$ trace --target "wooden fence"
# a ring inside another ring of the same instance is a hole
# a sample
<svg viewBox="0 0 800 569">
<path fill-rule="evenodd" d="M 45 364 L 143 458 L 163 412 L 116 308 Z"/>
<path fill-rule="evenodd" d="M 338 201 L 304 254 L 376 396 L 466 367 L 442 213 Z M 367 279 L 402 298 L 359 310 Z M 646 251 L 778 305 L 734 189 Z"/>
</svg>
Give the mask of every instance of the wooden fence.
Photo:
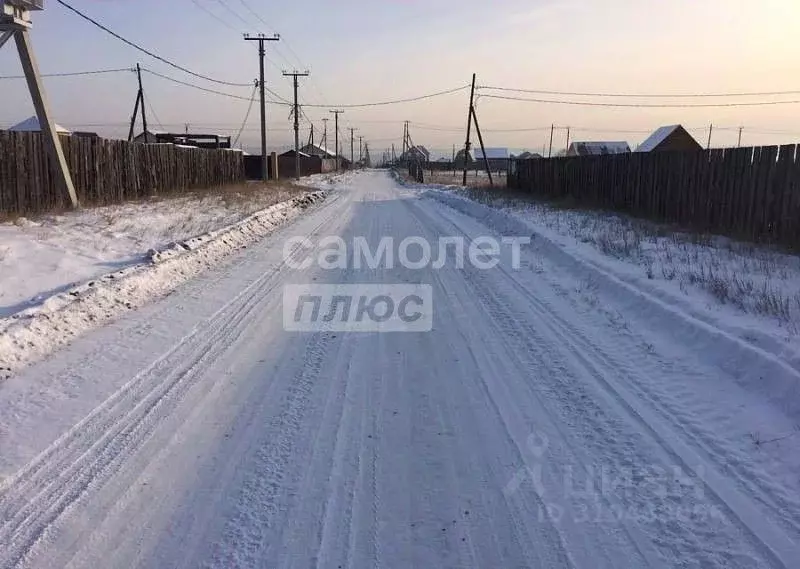
<svg viewBox="0 0 800 569">
<path fill-rule="evenodd" d="M 143 144 L 124 141 L 71 136 L 60 136 L 75 187 L 80 201 L 87 204 L 107 204 L 178 191 L 215 187 L 244 181 L 244 170 L 242 152 L 178 147 L 170 144 Z M 13 214 L 26 214 L 47 211 L 68 205 L 66 191 L 54 177 L 42 135 L 38 133 L 0 131 L 0 213 Z"/>
<path fill-rule="evenodd" d="M 580 205 L 613 209 L 660 221 L 673 222 L 702 231 L 732 235 L 737 237 L 785 245 L 800 250 L 800 152 L 796 145 L 787 145 L 693 152 L 639 153 L 586 157 L 571 157 L 512 161 L 509 169 L 508 188 L 529 191 L 546 198 L 571 200 Z"/>
</svg>

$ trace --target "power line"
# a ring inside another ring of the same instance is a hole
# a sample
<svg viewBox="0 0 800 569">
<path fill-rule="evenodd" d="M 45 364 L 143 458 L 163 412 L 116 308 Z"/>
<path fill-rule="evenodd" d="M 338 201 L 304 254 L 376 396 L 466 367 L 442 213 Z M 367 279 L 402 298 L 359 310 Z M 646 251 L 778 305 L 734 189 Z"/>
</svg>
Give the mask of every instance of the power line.
<svg viewBox="0 0 800 569">
<path fill-rule="evenodd" d="M 702 93 L 688 94 L 686 93 L 670 94 L 635 93 L 581 92 L 542 90 L 523 89 L 489 86 L 479 86 L 479 89 L 547 95 L 600 97 L 621 98 L 713 98 L 760 96 L 778 96 L 799 95 L 800 91 L 748 92 L 720 93 Z"/>
<path fill-rule="evenodd" d="M 239 31 L 231 24 L 228 21 L 221 18 L 212 12 L 197 0 L 191 0 L 193 4 L 213 19 L 224 25 L 226 27 L 238 33 Z"/>
<path fill-rule="evenodd" d="M 75 72 L 56 73 L 44 74 L 40 75 L 43 77 L 63 77 L 84 76 L 106 74 L 125 72 L 135 72 L 135 68 L 121 68 L 117 69 L 112 69 L 94 70 Z M 13 76 L 0 76 L 0 80 L 7 79 L 25 79 L 25 75 L 17 75 Z"/>
<path fill-rule="evenodd" d="M 480 96 L 484 98 L 517 101 L 545 104 L 558 104 L 562 105 L 596 107 L 627 108 L 715 108 L 769 106 L 779 105 L 800 104 L 800 100 L 784 101 L 765 101 L 730 103 L 672 104 L 650 104 L 628 103 L 602 103 L 586 101 L 587 102 L 567 100 L 553 100 L 528 98 L 498 95 L 491 95 L 481 94 Z"/>
<path fill-rule="evenodd" d="M 468 84 L 458 87 L 434 93 L 409 98 L 369 103 L 349 104 L 307 104 L 306 107 L 320 108 L 324 107 L 355 108 L 382 106 L 412 102 L 431 98 L 454 93 L 468 88 Z"/>
<path fill-rule="evenodd" d="M 204 87 L 177 79 L 154 71 L 143 67 L 142 71 L 174 83 L 195 89 L 205 92 L 239 100 L 247 101 L 251 100 L 247 97 L 238 95 Z M 278 101 L 268 100 L 269 104 L 282 105 L 286 105 L 289 104 Z"/>
<path fill-rule="evenodd" d="M 97 21 L 72 6 L 63 0 L 55 0 L 60 4 L 74 13 L 117 39 L 149 56 L 185 73 L 214 83 L 231 86 L 249 86 L 249 84 L 236 83 L 219 80 L 197 73 L 175 63 L 146 49 L 139 45 L 123 37 Z"/>
<path fill-rule="evenodd" d="M 236 146 L 245 128 L 250 115 L 255 98 L 258 89 L 258 85 L 257 81 L 254 85 L 249 104 L 243 121 L 238 133 L 237 134 L 232 145 L 234 147 Z"/>
</svg>

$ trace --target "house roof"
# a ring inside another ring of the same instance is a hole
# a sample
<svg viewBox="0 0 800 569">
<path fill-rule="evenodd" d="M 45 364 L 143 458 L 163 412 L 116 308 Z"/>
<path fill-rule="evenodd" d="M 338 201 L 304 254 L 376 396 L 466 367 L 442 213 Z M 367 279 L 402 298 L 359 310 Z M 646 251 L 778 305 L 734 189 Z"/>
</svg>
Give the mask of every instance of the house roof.
<svg viewBox="0 0 800 569">
<path fill-rule="evenodd" d="M 629 153 L 631 150 L 627 142 L 621 141 L 587 141 L 585 142 L 573 142 L 570 146 L 569 153 L 573 152 L 578 155 L 583 156 Z"/>
<path fill-rule="evenodd" d="M 9 128 L 10 131 L 21 132 L 40 132 L 41 130 L 39 121 L 37 116 L 32 116 Z M 54 123 L 57 133 L 70 134 L 69 130 L 56 123 Z"/>
<path fill-rule="evenodd" d="M 520 159 L 535 159 L 542 158 L 542 155 L 538 153 L 534 153 L 526 151 L 520 154 L 515 158 Z"/>
<path fill-rule="evenodd" d="M 649 152 L 656 148 L 674 132 L 681 126 L 679 125 L 669 125 L 667 126 L 663 126 L 659 128 L 637 147 L 636 152 Z"/>
<path fill-rule="evenodd" d="M 291 149 L 279 155 L 280 156 L 284 157 L 289 156 L 294 156 L 295 154 L 295 150 Z M 301 157 L 311 157 L 311 155 L 301 151 L 297 154 Z"/>
<path fill-rule="evenodd" d="M 321 155 L 326 158 L 328 157 L 332 158 L 335 157 L 335 153 L 323 146 L 318 144 L 308 144 L 299 149 L 303 152 L 313 155 Z"/>
<path fill-rule="evenodd" d="M 509 148 L 486 148 L 486 159 L 509 159 Z M 474 148 L 473 155 L 475 160 L 482 160 L 484 156 L 481 148 Z"/>
</svg>

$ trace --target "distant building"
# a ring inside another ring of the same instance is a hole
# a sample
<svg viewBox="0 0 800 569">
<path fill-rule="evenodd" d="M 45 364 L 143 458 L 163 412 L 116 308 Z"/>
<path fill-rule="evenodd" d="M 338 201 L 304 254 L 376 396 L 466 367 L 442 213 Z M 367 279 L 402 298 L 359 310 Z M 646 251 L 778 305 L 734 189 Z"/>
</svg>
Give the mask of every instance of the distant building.
<svg viewBox="0 0 800 569">
<path fill-rule="evenodd" d="M 676 151 L 693 151 L 702 150 L 702 146 L 680 125 L 662 126 L 657 130 L 641 144 L 637 147 L 636 152 L 653 152 Z"/>
<path fill-rule="evenodd" d="M 513 158 L 520 160 L 535 159 L 539 159 L 543 158 L 541 154 L 526 151 Z"/>
<path fill-rule="evenodd" d="M 40 132 L 41 130 L 39 121 L 36 116 L 32 116 L 9 128 L 8 131 L 21 132 Z M 68 135 L 72 134 L 71 131 L 56 123 L 53 123 L 58 134 L 63 134 Z"/>
<path fill-rule="evenodd" d="M 314 144 L 308 144 L 300 149 L 301 152 L 312 156 L 317 156 L 328 159 L 328 158 L 333 159 L 335 158 L 335 153 L 323 146 Z"/>
<path fill-rule="evenodd" d="M 568 156 L 592 156 L 618 154 L 630 153 L 631 149 L 627 142 L 621 141 L 589 141 L 585 142 L 572 142 L 566 154 Z"/>
<path fill-rule="evenodd" d="M 419 146 L 414 146 L 409 149 L 400 156 L 400 162 L 411 162 L 416 161 L 425 163 L 430 160 L 430 153 L 424 146 L 418 145 Z"/>
<path fill-rule="evenodd" d="M 182 146 L 207 149 L 231 149 L 231 137 L 214 134 L 174 133 L 148 129 L 146 134 L 142 132 L 134 138 L 134 142 L 143 143 L 167 143 Z"/>
<path fill-rule="evenodd" d="M 485 148 L 486 158 L 489 163 L 489 169 L 493 171 L 502 171 L 507 170 L 509 161 L 509 148 Z M 484 166 L 484 154 L 481 148 L 479 147 L 473 149 L 473 158 L 478 164 L 479 169 Z"/>
</svg>

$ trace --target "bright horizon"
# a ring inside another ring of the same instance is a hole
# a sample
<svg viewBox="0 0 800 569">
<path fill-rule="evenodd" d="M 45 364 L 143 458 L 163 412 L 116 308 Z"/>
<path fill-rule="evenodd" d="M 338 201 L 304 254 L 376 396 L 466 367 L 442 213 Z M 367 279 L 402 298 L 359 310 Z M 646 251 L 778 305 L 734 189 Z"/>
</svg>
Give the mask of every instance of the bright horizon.
<svg viewBox="0 0 800 569">
<path fill-rule="evenodd" d="M 267 86 L 289 99 L 291 83 L 280 71 L 297 68 L 311 71 L 311 78 L 301 80 L 300 103 L 331 106 L 303 109 L 317 130 L 317 142 L 329 109 L 341 105 L 415 97 L 466 85 L 475 71 L 479 85 L 557 91 L 667 94 L 798 91 L 800 6 L 790 0 L 765 0 L 757 4 L 740 0 L 675 0 L 668 4 L 614 0 L 599 3 L 582 0 L 509 1 L 493 5 L 469 0 L 458 2 L 412 0 L 366 4 L 348 1 L 335 4 L 314 0 L 278 13 L 264 0 L 228 0 L 226 10 L 219 0 L 147 0 L 106 2 L 74 0 L 73 5 L 127 38 L 197 73 L 237 83 L 249 83 L 258 75 L 256 44 L 242 40 L 241 33 L 279 32 L 284 41 L 268 46 Z M 800 140 L 800 104 L 725 108 L 626 108 L 584 107 L 479 98 L 478 113 L 487 146 L 539 151 L 549 142 L 551 124 L 571 128 L 571 140 L 624 140 L 635 146 L 661 125 L 681 123 L 705 146 L 710 122 L 715 125 L 712 146 L 734 146 L 741 126 L 745 145 L 796 143 Z M 74 15 L 53 0 L 47 0 L 45 12 L 34 13 L 33 44 L 43 74 L 142 66 L 177 79 L 249 99 L 252 87 L 226 87 L 194 78 L 134 50 Z M 429 147 L 437 157 L 463 146 L 468 90 L 402 105 L 345 110 L 340 128 L 357 127 L 375 157 L 392 144 L 401 145 L 403 121 L 409 119 L 414 142 Z M 44 79 L 55 120 L 68 128 L 95 131 L 106 137 L 126 137 L 136 92 L 136 78 L 132 72 L 103 75 Z M 236 135 L 249 103 L 189 89 L 148 74 L 144 77 L 150 125 L 181 133 L 188 122 L 190 130 Z M 1 80 L 0 128 L 8 127 L 34 114 L 24 80 Z M 268 106 L 269 146 L 278 150 L 293 144 L 288 107 Z M 624 103 L 705 103 L 800 99 L 799 95 L 731 99 L 612 99 Z M 0 50 L 0 77 L 22 73 L 13 43 Z M 255 150 L 259 141 L 258 110 L 255 105 L 242 138 L 245 148 Z M 609 102 L 607 98 L 504 93 L 514 97 Z M 556 130 L 553 152 L 564 147 L 566 131 Z M 247 3 L 271 26 L 264 26 L 246 10 Z M 302 124 L 301 142 L 308 139 L 308 124 Z M 492 132 L 536 128 L 527 132 Z"/>
</svg>

